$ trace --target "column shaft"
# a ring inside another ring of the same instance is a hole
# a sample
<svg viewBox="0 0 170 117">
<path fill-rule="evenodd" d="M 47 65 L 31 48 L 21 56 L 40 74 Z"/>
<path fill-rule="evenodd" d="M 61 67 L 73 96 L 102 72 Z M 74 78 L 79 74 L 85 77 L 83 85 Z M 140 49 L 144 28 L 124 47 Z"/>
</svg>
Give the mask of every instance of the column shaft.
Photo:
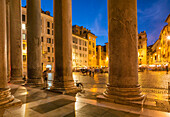
<svg viewBox="0 0 170 117">
<path fill-rule="evenodd" d="M 42 71 L 41 62 L 41 43 L 40 39 L 41 35 L 41 4 L 40 0 L 27 0 L 27 67 L 28 79 L 27 83 L 30 84 L 41 84 L 41 75 Z"/>
<path fill-rule="evenodd" d="M 61 89 L 67 93 L 72 92 L 74 88 L 75 90 L 72 74 L 72 7 L 71 0 L 54 0 L 54 37 L 55 41 L 54 45 L 55 49 L 55 76 L 53 86 L 54 89 Z"/>
<path fill-rule="evenodd" d="M 7 30 L 7 83 L 10 79 L 11 75 L 11 70 L 10 65 L 11 67 L 11 63 L 10 59 L 11 61 L 10 56 L 10 4 L 9 0 L 6 0 L 6 16 L 7 20 L 6 18 Z"/>
<path fill-rule="evenodd" d="M 0 0 L 0 28 L 1 26 L 0 31 L 0 61 L 1 59 L 0 66 L 0 106 L 13 100 L 14 98 L 15 97 L 11 96 L 10 90 L 7 85 L 7 44 L 6 29 L 6 0 Z"/>
<path fill-rule="evenodd" d="M 11 56 L 11 82 L 16 83 L 23 82 L 22 77 L 22 71 L 23 73 L 22 68 L 23 67 L 22 64 L 23 63 L 22 56 L 22 46 L 21 29 L 21 0 L 10 0 L 10 39 L 11 45 L 10 43 L 11 49 L 10 47 L 11 52 L 10 50 Z"/>
<path fill-rule="evenodd" d="M 138 83 L 138 71 L 137 44 L 137 0 L 108 0 L 108 18 L 109 38 L 109 84 L 107 85 L 107 89 L 104 95 L 108 97 L 124 100 L 138 100 L 143 99 L 143 95 L 140 94 L 140 90 Z"/>
</svg>

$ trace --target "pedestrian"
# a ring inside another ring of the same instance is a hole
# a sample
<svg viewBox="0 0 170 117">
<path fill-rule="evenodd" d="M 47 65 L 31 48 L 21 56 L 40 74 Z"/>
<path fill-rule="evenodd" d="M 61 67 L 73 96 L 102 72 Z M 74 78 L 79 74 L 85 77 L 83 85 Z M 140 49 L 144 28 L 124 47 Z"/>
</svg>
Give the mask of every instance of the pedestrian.
<svg viewBox="0 0 170 117">
<path fill-rule="evenodd" d="M 43 89 L 46 89 L 47 87 L 48 74 L 48 69 L 47 69 L 43 72 L 43 76 L 44 84 Z"/>
<path fill-rule="evenodd" d="M 93 66 L 92 70 L 93 76 L 94 78 L 94 74 L 95 70 Z"/>
<path fill-rule="evenodd" d="M 89 69 L 89 76 L 91 76 L 91 66 Z"/>
<path fill-rule="evenodd" d="M 166 67 L 167 75 L 168 73 L 168 64 Z"/>
</svg>

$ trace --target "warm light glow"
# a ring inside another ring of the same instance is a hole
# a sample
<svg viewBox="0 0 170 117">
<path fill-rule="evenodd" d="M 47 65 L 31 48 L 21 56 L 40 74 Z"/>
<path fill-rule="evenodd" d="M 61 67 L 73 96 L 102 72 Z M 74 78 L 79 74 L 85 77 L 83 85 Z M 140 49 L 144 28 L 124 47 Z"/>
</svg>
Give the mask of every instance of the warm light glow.
<svg viewBox="0 0 170 117">
<path fill-rule="evenodd" d="M 161 49 L 161 47 L 158 48 Z"/>
<path fill-rule="evenodd" d="M 23 49 L 22 51 L 25 55 L 27 52 L 27 51 Z"/>
<path fill-rule="evenodd" d="M 26 28 L 25 24 L 22 24 L 22 29 L 25 30 Z"/>
<path fill-rule="evenodd" d="M 108 57 L 106 57 L 106 61 L 108 61 Z"/>
<path fill-rule="evenodd" d="M 170 36 L 167 36 L 167 39 L 170 40 Z"/>
<path fill-rule="evenodd" d="M 155 55 L 157 55 L 156 53 Z"/>
</svg>

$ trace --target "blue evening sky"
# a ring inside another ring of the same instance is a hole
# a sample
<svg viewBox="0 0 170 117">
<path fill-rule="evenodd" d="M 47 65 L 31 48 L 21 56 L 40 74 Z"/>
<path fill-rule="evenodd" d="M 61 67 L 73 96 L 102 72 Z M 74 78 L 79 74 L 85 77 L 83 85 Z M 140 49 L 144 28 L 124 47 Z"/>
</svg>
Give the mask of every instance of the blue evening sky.
<svg viewBox="0 0 170 117">
<path fill-rule="evenodd" d="M 96 41 L 97 45 L 104 45 L 104 43 L 108 42 L 108 36 L 107 9 L 107 0 L 72 0 L 72 24 L 74 25 L 76 24 L 80 26 L 83 26 L 91 30 L 91 32 L 95 34 L 98 37 Z M 170 13 L 170 0 L 138 0 L 138 32 L 144 31 L 145 30 L 148 36 L 148 45 L 154 44 L 154 43 L 159 37 L 159 35 L 162 29 L 166 24 L 164 21 Z M 52 16 L 53 16 L 53 0 L 41 0 L 41 6 L 44 11 L 50 11 Z M 26 0 L 22 0 L 22 6 L 26 6 Z"/>
</svg>

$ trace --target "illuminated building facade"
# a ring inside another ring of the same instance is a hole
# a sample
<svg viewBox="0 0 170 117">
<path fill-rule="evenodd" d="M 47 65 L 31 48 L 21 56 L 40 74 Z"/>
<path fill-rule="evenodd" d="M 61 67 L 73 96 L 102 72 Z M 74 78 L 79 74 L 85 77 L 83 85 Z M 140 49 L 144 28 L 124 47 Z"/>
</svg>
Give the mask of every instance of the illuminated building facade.
<svg viewBox="0 0 170 117">
<path fill-rule="evenodd" d="M 42 31 L 41 36 L 41 41 L 42 57 L 41 61 L 42 65 L 42 69 L 44 70 L 47 68 L 48 68 L 53 71 L 54 67 L 54 36 L 53 27 L 54 29 L 53 22 L 53 17 L 50 16 L 50 12 L 49 11 L 43 12 L 45 11 L 42 11 L 41 16 L 42 25 L 41 27 Z M 94 47 L 88 46 L 90 41 L 95 48 L 96 46 L 96 36 L 92 35 L 88 29 L 86 29 L 87 31 L 87 33 L 84 38 L 82 35 L 76 34 L 72 34 L 72 64 L 73 68 L 78 68 L 87 67 L 89 66 L 88 61 L 89 61 L 88 54 L 89 50 L 88 52 L 89 47 L 90 47 L 91 51 L 93 51 L 95 57 L 96 50 L 95 52 L 93 48 Z M 22 8 L 22 29 L 23 47 L 23 70 L 25 75 L 27 71 L 27 41 L 26 37 L 27 33 L 26 28 L 27 20 L 26 22 L 27 17 L 26 12 L 26 8 Z M 93 37 L 94 40 L 93 41 L 88 38 L 90 38 L 90 36 Z M 92 59 L 94 62 L 95 60 L 94 58 L 94 60 Z M 95 64 L 92 65 L 95 66 Z M 74 31 L 74 28 L 73 29 Z"/>
<path fill-rule="evenodd" d="M 170 14 L 165 21 L 167 23 L 169 23 L 165 26 L 164 26 L 160 33 L 159 39 L 153 44 L 148 52 L 149 57 L 148 58 L 148 62 L 149 66 L 163 68 L 168 65 L 169 67 L 170 59 L 170 41 L 169 43 L 170 39 Z"/>
<path fill-rule="evenodd" d="M 107 44 L 103 46 L 99 45 L 96 46 L 96 54 L 97 52 L 96 57 L 96 61 L 97 67 L 101 68 L 102 67 L 108 67 L 108 43 L 104 43 Z"/>
<path fill-rule="evenodd" d="M 75 26 L 72 26 L 72 33 L 81 37 L 88 40 L 88 66 L 91 67 L 96 67 L 96 40 L 97 36 L 96 36 L 92 33 L 91 32 L 91 31 L 82 26 L 81 27 L 77 25 L 73 25 Z"/>
<path fill-rule="evenodd" d="M 147 35 L 145 31 L 141 32 L 138 34 L 138 65 L 141 66 L 145 66 L 143 67 L 147 66 Z"/>
<path fill-rule="evenodd" d="M 72 64 L 73 68 L 83 68 L 88 67 L 88 40 L 85 38 L 83 38 L 79 36 L 72 34 L 73 41 L 73 45 L 71 46 L 73 46 L 72 51 Z"/>
</svg>

